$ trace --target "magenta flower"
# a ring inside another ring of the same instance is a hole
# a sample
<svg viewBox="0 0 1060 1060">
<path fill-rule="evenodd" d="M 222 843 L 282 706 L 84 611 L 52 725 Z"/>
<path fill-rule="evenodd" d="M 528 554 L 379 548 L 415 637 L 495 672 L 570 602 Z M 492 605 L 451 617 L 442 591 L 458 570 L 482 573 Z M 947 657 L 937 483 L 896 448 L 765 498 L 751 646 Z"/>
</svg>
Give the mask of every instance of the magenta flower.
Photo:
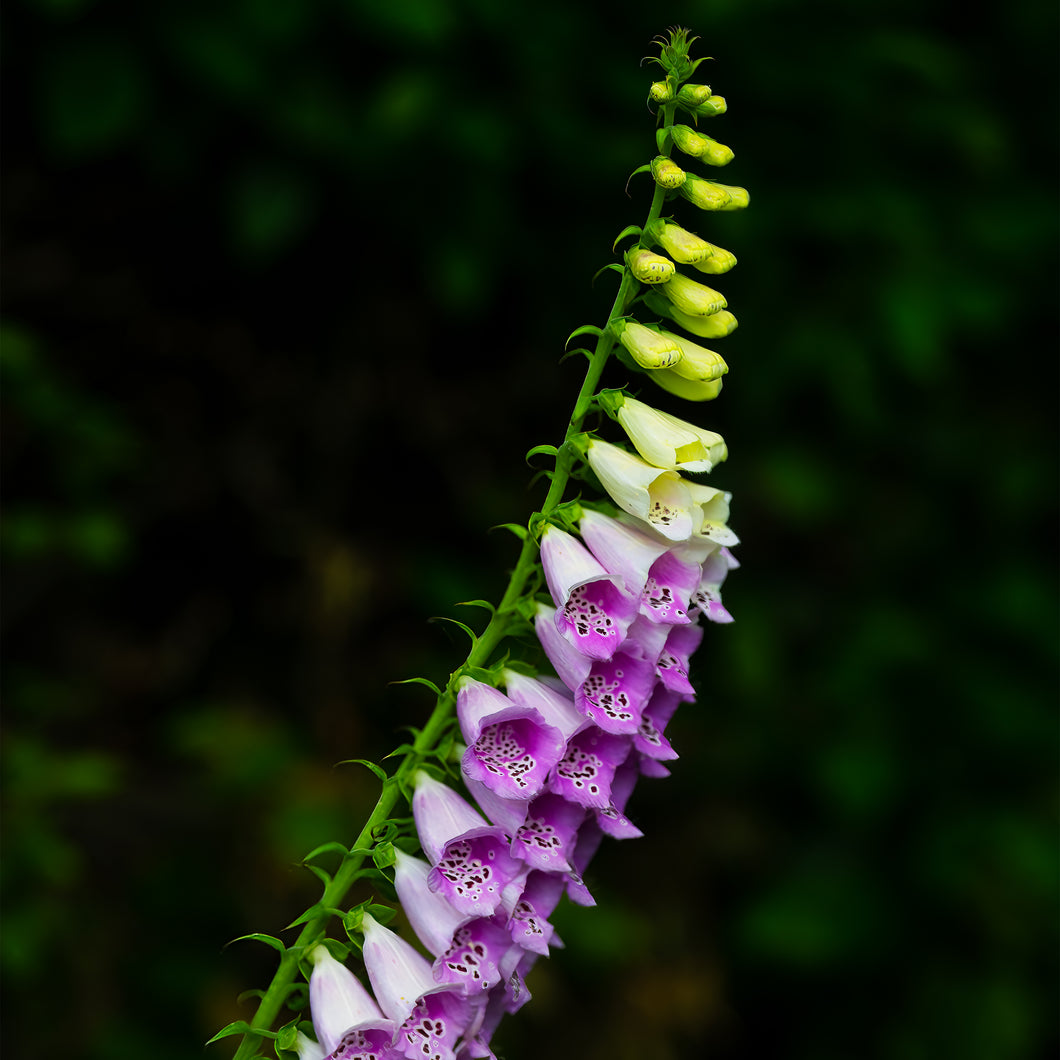
<svg viewBox="0 0 1060 1060">
<path fill-rule="evenodd" d="M 357 1058 L 389 1058 L 401 1055 L 389 1049 L 397 1030 L 397 1023 L 385 1016 L 369 992 L 345 965 L 333 958 L 325 946 L 317 946 L 308 954 L 313 966 L 309 986 L 311 1017 L 322 1055 L 330 1060 L 353 1060 Z M 307 1047 L 307 1060 L 314 1052 Z"/>
<path fill-rule="evenodd" d="M 622 578 L 627 593 L 636 599 L 640 613 L 656 622 L 671 623 L 687 623 L 690 597 L 700 582 L 699 564 L 683 561 L 671 549 L 672 542 L 662 543 L 658 537 L 597 512 L 586 510 L 579 524 L 581 533 L 593 555 L 605 569 Z"/>
<path fill-rule="evenodd" d="M 454 1060 L 458 1038 L 475 1033 L 483 1008 L 474 1005 L 463 995 L 461 987 L 454 984 L 439 985 L 435 983 L 430 963 L 410 945 L 393 932 L 379 924 L 367 912 L 363 917 L 364 944 L 363 957 L 375 994 L 384 1013 L 399 1026 L 393 1045 L 395 1056 L 416 1060 Z"/>
<path fill-rule="evenodd" d="M 428 879 L 431 869 L 429 863 L 396 849 L 395 886 L 399 900 L 416 935 L 435 959 L 432 970 L 436 982 L 462 984 L 468 994 L 477 994 L 494 987 L 514 971 L 520 955 L 504 926 L 492 918 L 466 917 L 454 909 L 442 895 L 430 890 Z"/>
<path fill-rule="evenodd" d="M 673 627 L 657 662 L 657 671 L 662 684 L 669 690 L 680 693 L 688 697 L 694 697 L 694 689 L 689 680 L 688 671 L 690 657 L 698 647 L 703 637 L 703 628 L 697 625 Z"/>
<path fill-rule="evenodd" d="M 672 760 L 679 757 L 664 734 L 665 728 L 680 703 L 688 698 L 659 684 L 656 688 L 648 705 L 643 712 L 641 727 L 633 739 L 633 746 L 639 754 L 658 761 Z"/>
<path fill-rule="evenodd" d="M 638 766 L 639 756 L 634 752 L 616 769 L 611 790 L 611 802 L 609 806 L 595 811 L 596 825 L 605 833 L 613 838 L 619 839 L 640 838 L 644 833 L 625 816 L 625 807 L 640 775 Z"/>
<path fill-rule="evenodd" d="M 608 572 L 576 538 L 553 526 L 548 526 L 543 534 L 541 544 L 541 560 L 549 590 L 556 605 L 556 625 L 568 641 L 582 654 L 593 659 L 609 659 L 621 643 L 636 612 L 636 604 L 624 591 L 621 578 Z"/>
<path fill-rule="evenodd" d="M 510 856 L 508 838 L 501 829 L 487 824 L 480 814 L 456 793 L 421 770 L 414 777 L 413 815 L 422 847 L 433 867 L 428 880 L 431 888 L 441 893 L 463 915 L 489 916 L 495 912 L 502 899 L 504 888 L 523 872 L 521 864 Z"/>
<path fill-rule="evenodd" d="M 561 732 L 546 723 L 534 708 L 516 704 L 493 687 L 465 676 L 459 683 L 457 711 L 461 731 L 468 746 L 462 760 L 462 772 L 468 777 L 482 783 L 499 796 L 511 799 L 530 799 L 542 790 L 548 774 L 564 753 L 565 739 Z"/>
<path fill-rule="evenodd" d="M 585 816 L 585 809 L 556 794 L 544 794 L 530 802 L 525 820 L 513 838 L 512 854 L 533 869 L 549 872 L 570 872 L 573 868 L 568 859 L 572 856 L 578 830 Z"/>
<path fill-rule="evenodd" d="M 603 809 L 611 804 L 611 786 L 616 768 L 625 760 L 631 745 L 631 738 L 607 733 L 595 727 L 587 727 L 569 741 L 567 753 L 556 769 L 551 784 L 551 790 L 569 801 L 588 808 Z"/>
</svg>

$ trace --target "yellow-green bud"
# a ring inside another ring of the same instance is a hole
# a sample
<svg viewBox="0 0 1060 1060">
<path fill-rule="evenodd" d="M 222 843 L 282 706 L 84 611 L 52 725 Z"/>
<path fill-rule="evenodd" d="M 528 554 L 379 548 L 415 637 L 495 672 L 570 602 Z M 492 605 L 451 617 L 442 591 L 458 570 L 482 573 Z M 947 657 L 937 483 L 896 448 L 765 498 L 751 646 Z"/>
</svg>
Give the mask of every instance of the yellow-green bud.
<svg viewBox="0 0 1060 1060">
<path fill-rule="evenodd" d="M 725 98 L 721 96 L 711 95 L 708 100 L 699 104 L 693 112 L 696 117 L 711 117 L 723 114 L 727 111 L 727 104 Z"/>
<path fill-rule="evenodd" d="M 656 219 L 646 231 L 651 240 L 657 243 L 677 262 L 683 264 L 695 264 L 714 253 L 711 244 L 677 225 Z"/>
<path fill-rule="evenodd" d="M 749 201 L 749 196 L 745 188 L 725 185 L 700 178 L 692 174 L 687 174 L 686 179 L 680 187 L 681 194 L 694 205 L 705 210 L 729 211 L 746 207 Z"/>
<path fill-rule="evenodd" d="M 619 320 L 613 325 L 619 341 L 641 367 L 648 369 L 659 369 L 671 367 L 683 356 L 682 347 L 674 335 L 664 332 L 656 331 L 637 322 Z"/>
<path fill-rule="evenodd" d="M 676 269 L 674 264 L 670 259 L 646 249 L 638 246 L 629 251 L 626 257 L 627 263 L 635 278 L 643 283 L 650 284 L 666 283 L 674 276 Z"/>
<path fill-rule="evenodd" d="M 725 308 L 727 303 L 723 295 L 714 290 L 688 278 L 681 274 L 675 274 L 673 278 L 659 288 L 662 292 L 678 310 L 693 316 L 707 316 Z"/>
<path fill-rule="evenodd" d="M 677 95 L 677 101 L 685 107 L 695 108 L 709 101 L 712 97 L 710 86 L 693 84 L 682 85 Z"/>
<path fill-rule="evenodd" d="M 720 274 L 729 271 L 737 262 L 735 256 L 729 251 L 711 244 L 712 254 L 692 264 L 700 273 L 713 274 Z"/>
<path fill-rule="evenodd" d="M 678 375 L 671 369 L 664 369 L 651 374 L 651 379 L 663 389 L 686 400 L 695 401 L 702 401 L 714 399 L 720 393 L 722 386 L 721 378 L 712 380 L 698 381 L 690 380 Z"/>
<path fill-rule="evenodd" d="M 737 319 L 730 311 L 722 310 L 704 317 L 696 317 L 682 312 L 671 305 L 670 310 L 674 322 L 686 330 L 700 338 L 711 339 L 722 338 L 734 331 L 738 323 Z"/>
<path fill-rule="evenodd" d="M 728 164 L 734 156 L 730 148 L 684 125 L 676 125 L 669 130 L 678 149 L 689 156 L 698 158 L 708 165 L 721 166 Z"/>
<path fill-rule="evenodd" d="M 662 187 L 669 189 L 675 189 L 681 187 L 686 182 L 686 173 L 668 157 L 661 155 L 653 159 L 651 163 L 651 173 L 656 183 Z"/>
<path fill-rule="evenodd" d="M 665 103 L 673 100 L 673 91 L 669 82 L 665 81 L 653 82 L 649 90 L 649 97 L 653 102 L 660 103 Z"/>
<path fill-rule="evenodd" d="M 694 381 L 715 380 L 728 371 L 726 363 L 720 355 L 696 344 L 682 337 L 679 341 L 681 352 L 681 359 L 671 366 L 672 371 L 683 378 Z"/>
</svg>

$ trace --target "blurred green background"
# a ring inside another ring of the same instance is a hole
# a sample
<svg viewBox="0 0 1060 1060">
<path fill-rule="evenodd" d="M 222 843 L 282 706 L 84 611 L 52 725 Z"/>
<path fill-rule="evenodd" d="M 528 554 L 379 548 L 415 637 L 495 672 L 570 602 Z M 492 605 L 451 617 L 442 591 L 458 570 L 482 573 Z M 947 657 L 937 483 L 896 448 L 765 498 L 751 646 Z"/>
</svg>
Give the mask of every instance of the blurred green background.
<svg viewBox="0 0 1060 1060">
<path fill-rule="evenodd" d="M 700 69 L 731 109 L 709 129 L 737 153 L 722 179 L 751 188 L 749 212 L 684 220 L 741 259 L 719 284 L 742 325 L 721 347 L 732 369 L 721 400 L 688 414 L 725 434 L 733 456 L 712 478 L 732 491 L 742 567 L 725 591 L 736 625 L 711 630 L 697 661 L 701 702 L 674 719 L 675 776 L 641 784 L 630 807 L 647 838 L 604 847 L 589 876 L 600 906 L 556 913 L 568 950 L 532 973 L 534 1000 L 496 1039 L 502 1057 L 636 1058 L 1002 1060 L 1056 1055 L 1056 989 L 1056 23 L 1049 4 L 1016 0 L 977 17 L 943 0 L 715 0 L 711 3 L 499 4 L 492 0 L 11 0 L 5 12 L 3 333 L 4 507 L 4 1050 L 11 1057 L 195 1057 L 219 1026 L 249 1014 L 236 995 L 269 979 L 273 951 L 229 938 L 278 930 L 316 898 L 317 881 L 296 864 L 318 842 L 353 838 L 376 790 L 370 774 L 334 761 L 384 755 L 430 708 L 424 690 L 387 684 L 418 673 L 440 680 L 464 657 L 461 639 L 428 619 L 462 599 L 499 596 L 515 540 L 487 527 L 524 518 L 541 499 L 522 454 L 561 435 L 581 368 L 559 360 L 565 335 L 610 307 L 610 241 L 647 212 L 647 177 L 626 178 L 655 151 L 641 58 L 669 21 L 691 26 L 714 61 Z"/>
</svg>

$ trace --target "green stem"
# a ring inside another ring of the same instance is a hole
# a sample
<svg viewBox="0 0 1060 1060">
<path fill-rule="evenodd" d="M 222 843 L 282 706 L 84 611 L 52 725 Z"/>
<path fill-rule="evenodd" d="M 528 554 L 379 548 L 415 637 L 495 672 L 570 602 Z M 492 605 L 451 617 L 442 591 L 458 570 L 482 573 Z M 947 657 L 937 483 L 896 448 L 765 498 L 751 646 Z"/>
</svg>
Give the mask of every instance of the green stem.
<svg viewBox="0 0 1060 1060">
<path fill-rule="evenodd" d="M 338 909 L 356 878 L 375 840 L 375 831 L 387 822 L 412 777 L 437 744 L 454 711 L 458 680 L 471 668 L 485 666 L 513 624 L 520 621 L 516 607 L 537 564 L 539 545 L 528 533 L 501 601 L 485 629 L 477 638 L 464 664 L 453 672 L 430 717 L 395 773 L 387 779 L 375 806 L 350 851 L 323 892 L 319 905 L 324 909 Z M 615 341 L 609 325 L 625 314 L 640 285 L 626 268 L 608 318 L 595 346 L 556 461 L 556 469 L 542 507 L 535 516 L 547 517 L 561 502 L 574 465 L 575 451 L 570 441 L 580 433 Z M 295 943 L 286 950 L 250 1024 L 254 1030 L 269 1030 L 277 1020 L 296 974 L 301 957 L 324 937 L 332 913 L 324 911 L 304 925 Z M 256 1055 L 260 1035 L 246 1033 L 232 1060 L 249 1060 Z M 644 229 L 660 216 L 667 192 L 657 184 Z M 664 122 L 671 124 L 673 106 L 664 109 Z"/>
</svg>

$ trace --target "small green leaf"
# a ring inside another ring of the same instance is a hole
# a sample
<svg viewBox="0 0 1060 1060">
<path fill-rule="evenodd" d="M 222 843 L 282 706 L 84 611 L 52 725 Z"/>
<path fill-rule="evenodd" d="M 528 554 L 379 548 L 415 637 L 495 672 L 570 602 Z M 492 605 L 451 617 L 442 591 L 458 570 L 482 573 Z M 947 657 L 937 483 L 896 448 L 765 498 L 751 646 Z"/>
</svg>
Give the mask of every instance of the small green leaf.
<svg viewBox="0 0 1060 1060">
<path fill-rule="evenodd" d="M 265 995 L 265 991 L 260 989 L 250 989 L 245 991 L 244 991 L 237 996 L 237 1003 L 241 1004 L 246 1000 L 253 998 L 263 999 Z"/>
<path fill-rule="evenodd" d="M 422 677 L 414 677 L 408 679 L 398 680 L 389 682 L 389 684 L 399 685 L 408 684 L 422 684 L 429 688 L 438 696 L 442 696 L 442 691 L 434 682 Z"/>
<path fill-rule="evenodd" d="M 577 336 L 583 334 L 591 334 L 599 337 L 602 333 L 602 329 L 594 325 L 583 325 L 572 332 L 568 337 L 563 347 L 566 348 L 570 341 Z"/>
<path fill-rule="evenodd" d="M 428 622 L 446 622 L 457 626 L 465 632 L 471 640 L 473 645 L 477 643 L 478 639 L 478 635 L 469 627 L 465 624 L 455 619 L 445 616 L 433 616 L 428 619 Z"/>
<path fill-rule="evenodd" d="M 634 235 L 638 237 L 642 235 L 643 231 L 639 226 L 631 225 L 625 228 L 616 238 L 613 244 L 613 250 L 617 249 L 618 244 L 625 238 L 629 236 Z"/>
<path fill-rule="evenodd" d="M 261 933 L 253 933 L 230 940 L 226 945 L 227 946 L 239 941 L 250 940 L 262 942 L 272 947 L 282 954 L 286 952 L 287 948 L 282 941 L 272 936 Z"/>
<path fill-rule="evenodd" d="M 253 1035 L 273 1039 L 277 1038 L 277 1033 L 269 1030 L 252 1028 L 248 1022 L 244 1020 L 231 1022 L 204 1044 L 208 1045 L 227 1037 L 239 1034 L 246 1035 Z"/>
<path fill-rule="evenodd" d="M 526 527 L 518 524 L 508 523 L 503 524 L 498 524 L 490 528 L 491 532 L 498 529 L 505 529 L 510 531 L 521 540 L 525 541 L 528 534 Z"/>
<path fill-rule="evenodd" d="M 319 902 L 313 905 L 297 918 L 286 926 L 284 930 L 288 930 L 304 923 L 307 923 L 321 916 L 325 911 Z"/>
<path fill-rule="evenodd" d="M 396 858 L 393 843 L 389 841 L 378 844 L 372 852 L 372 858 L 376 866 L 380 869 L 389 868 L 395 864 Z"/>
<path fill-rule="evenodd" d="M 370 761 L 362 759 L 348 759 L 337 762 L 337 765 L 355 764 L 359 764 L 370 770 L 380 781 L 384 783 L 389 779 L 387 774 L 384 770 L 374 763 Z M 413 682 L 418 681 L 422 683 L 426 679 L 409 679 Z M 395 683 L 409 683 L 407 682 L 392 682 Z"/>
<path fill-rule="evenodd" d="M 321 845 L 315 848 L 302 859 L 303 864 L 308 863 L 318 856 L 324 853 L 336 853 L 345 858 L 348 852 L 348 848 L 343 844 L 336 841 L 332 841 Z"/>
<path fill-rule="evenodd" d="M 526 453 L 525 460 L 529 464 L 531 457 L 540 454 L 544 454 L 553 457 L 558 456 L 558 449 L 554 445 L 542 444 L 532 448 Z"/>
<path fill-rule="evenodd" d="M 303 867 L 318 877 L 324 885 L 325 888 L 331 884 L 332 880 L 332 876 L 327 871 L 320 867 L 309 863 L 303 863 Z"/>
<path fill-rule="evenodd" d="M 487 609 L 491 614 L 495 613 L 496 607 L 488 601 L 476 599 L 474 600 L 457 602 L 456 606 L 475 606 Z"/>
</svg>

